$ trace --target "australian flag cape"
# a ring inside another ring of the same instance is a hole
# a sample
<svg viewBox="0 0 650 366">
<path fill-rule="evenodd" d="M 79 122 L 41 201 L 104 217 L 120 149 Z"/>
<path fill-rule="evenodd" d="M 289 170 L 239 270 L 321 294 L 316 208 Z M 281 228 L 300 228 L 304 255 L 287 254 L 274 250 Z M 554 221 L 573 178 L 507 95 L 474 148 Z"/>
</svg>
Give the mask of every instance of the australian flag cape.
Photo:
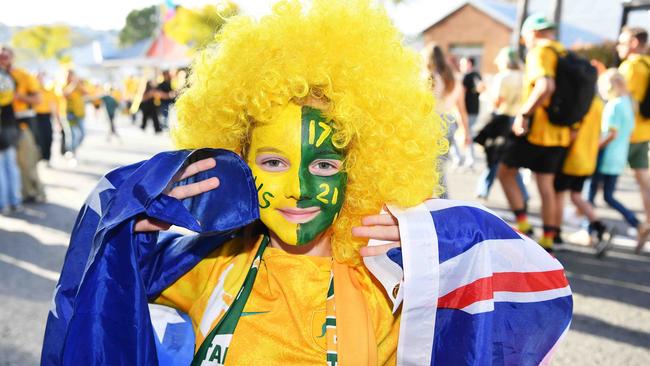
<svg viewBox="0 0 650 366">
<path fill-rule="evenodd" d="M 211 252 L 235 236 L 238 230 L 259 218 L 256 188 L 250 170 L 238 155 L 226 150 L 204 149 L 161 153 L 148 160 L 114 170 L 102 178 L 83 206 L 75 224 L 60 279 L 56 286 L 47 323 L 41 365 L 190 365 L 194 350 L 194 336 L 190 318 L 174 309 L 148 303 Z M 456 201 L 433 199 L 409 209 L 389 208 L 399 221 L 402 246 L 383 255 L 366 259 L 365 264 L 386 289 L 396 311 L 402 313 L 397 354 L 398 365 L 535 365 L 548 363 L 554 347 L 570 325 L 572 309 L 571 291 L 561 265 L 531 240 L 515 231 L 495 214 L 478 205 Z M 184 184 L 217 176 L 221 183 L 219 188 L 188 200 L 180 201 L 164 194 L 176 174 L 185 165 L 205 157 L 215 157 L 217 166 L 180 183 Z M 143 214 L 189 230 L 196 234 L 162 233 L 133 233 L 134 222 Z"/>
</svg>

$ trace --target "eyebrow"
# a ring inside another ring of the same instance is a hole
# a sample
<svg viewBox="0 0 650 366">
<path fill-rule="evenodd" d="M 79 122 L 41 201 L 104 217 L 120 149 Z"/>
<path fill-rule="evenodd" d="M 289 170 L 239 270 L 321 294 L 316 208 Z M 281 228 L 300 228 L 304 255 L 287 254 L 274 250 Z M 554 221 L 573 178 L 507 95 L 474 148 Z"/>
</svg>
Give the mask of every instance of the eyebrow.
<svg viewBox="0 0 650 366">
<path fill-rule="evenodd" d="M 340 155 L 338 156 L 345 155 L 340 151 L 338 151 L 330 147 L 327 147 L 323 148 L 316 148 L 315 150 L 318 155 Z"/>
<path fill-rule="evenodd" d="M 282 151 L 276 148 L 270 147 L 264 147 L 256 150 L 256 153 L 263 153 L 267 152 L 276 153 L 282 153 Z"/>
</svg>

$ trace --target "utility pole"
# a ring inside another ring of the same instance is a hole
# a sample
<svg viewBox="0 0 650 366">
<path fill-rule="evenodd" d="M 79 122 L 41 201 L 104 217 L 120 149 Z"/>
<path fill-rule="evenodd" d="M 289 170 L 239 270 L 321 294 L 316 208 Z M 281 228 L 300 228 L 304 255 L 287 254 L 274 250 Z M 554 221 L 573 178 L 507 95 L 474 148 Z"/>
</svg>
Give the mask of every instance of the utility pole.
<svg viewBox="0 0 650 366">
<path fill-rule="evenodd" d="M 529 0 L 517 0 L 517 15 L 515 29 L 512 30 L 512 36 L 511 43 L 512 47 L 518 50 L 518 54 L 523 58 L 523 47 L 520 42 L 521 29 L 524 21 L 528 15 L 528 10 Z"/>
<path fill-rule="evenodd" d="M 556 25 L 556 36 L 559 41 L 560 38 L 562 11 L 562 4 L 563 4 L 562 0 L 553 0 L 551 1 L 553 12 L 553 20 Z"/>
</svg>

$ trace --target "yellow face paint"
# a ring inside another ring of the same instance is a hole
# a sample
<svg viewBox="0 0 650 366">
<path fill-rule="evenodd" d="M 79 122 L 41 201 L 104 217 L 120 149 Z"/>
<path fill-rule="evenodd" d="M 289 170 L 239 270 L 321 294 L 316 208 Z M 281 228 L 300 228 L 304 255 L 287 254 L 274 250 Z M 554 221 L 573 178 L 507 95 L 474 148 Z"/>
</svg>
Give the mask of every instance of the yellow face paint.
<svg viewBox="0 0 650 366">
<path fill-rule="evenodd" d="M 247 161 L 252 170 L 258 191 L 261 221 L 286 244 L 299 245 L 308 243 L 332 224 L 343 203 L 347 175 L 339 170 L 344 155 L 331 144 L 333 130 L 319 111 L 312 108 L 289 104 L 271 121 L 256 126 L 252 133 Z M 331 167 L 332 163 L 339 164 L 336 168 Z"/>
</svg>

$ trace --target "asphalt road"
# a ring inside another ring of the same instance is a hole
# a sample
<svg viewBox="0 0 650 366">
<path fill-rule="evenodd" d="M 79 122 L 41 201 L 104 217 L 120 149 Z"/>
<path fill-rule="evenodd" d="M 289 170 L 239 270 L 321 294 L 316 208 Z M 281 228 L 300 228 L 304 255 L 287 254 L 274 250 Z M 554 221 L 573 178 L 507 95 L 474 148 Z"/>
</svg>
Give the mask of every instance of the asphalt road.
<svg viewBox="0 0 650 366">
<path fill-rule="evenodd" d="M 55 153 L 51 167 L 41 166 L 40 170 L 48 198 L 47 203 L 27 206 L 23 212 L 0 218 L 0 365 L 36 365 L 39 361 L 45 321 L 51 305 L 51 297 L 64 259 L 70 232 L 79 208 L 100 177 L 113 168 L 145 159 L 156 152 L 170 149 L 171 145 L 166 134 L 154 136 L 152 131 L 143 132 L 124 119 L 117 121 L 123 142 L 106 140 L 106 123 L 101 119 L 91 118 L 88 123 L 89 135 L 79 152 L 78 165 L 75 166 Z M 639 256 L 632 254 L 633 239 L 625 236 L 615 239 L 615 247 L 603 261 L 595 259 L 590 248 L 580 245 L 567 245 L 556 255 L 565 265 L 574 293 L 574 316 L 571 328 L 556 353 L 553 365 L 650 365 L 650 257 L 647 252 Z M 457 199 L 473 200 L 478 171 L 458 169 L 449 173 L 450 196 Z M 635 184 L 628 174 L 621 181 L 618 197 L 641 215 L 641 206 Z M 497 183 L 486 205 L 510 220 L 501 189 Z M 600 213 L 624 232 L 625 226 L 616 213 L 604 208 L 599 208 Z M 538 212 L 539 201 L 532 188 L 531 212 Z M 577 230 L 577 226 L 564 228 L 568 234 Z M 566 236 L 580 242 L 580 234 Z M 533 223 L 539 223 L 538 217 L 533 216 Z"/>
</svg>

